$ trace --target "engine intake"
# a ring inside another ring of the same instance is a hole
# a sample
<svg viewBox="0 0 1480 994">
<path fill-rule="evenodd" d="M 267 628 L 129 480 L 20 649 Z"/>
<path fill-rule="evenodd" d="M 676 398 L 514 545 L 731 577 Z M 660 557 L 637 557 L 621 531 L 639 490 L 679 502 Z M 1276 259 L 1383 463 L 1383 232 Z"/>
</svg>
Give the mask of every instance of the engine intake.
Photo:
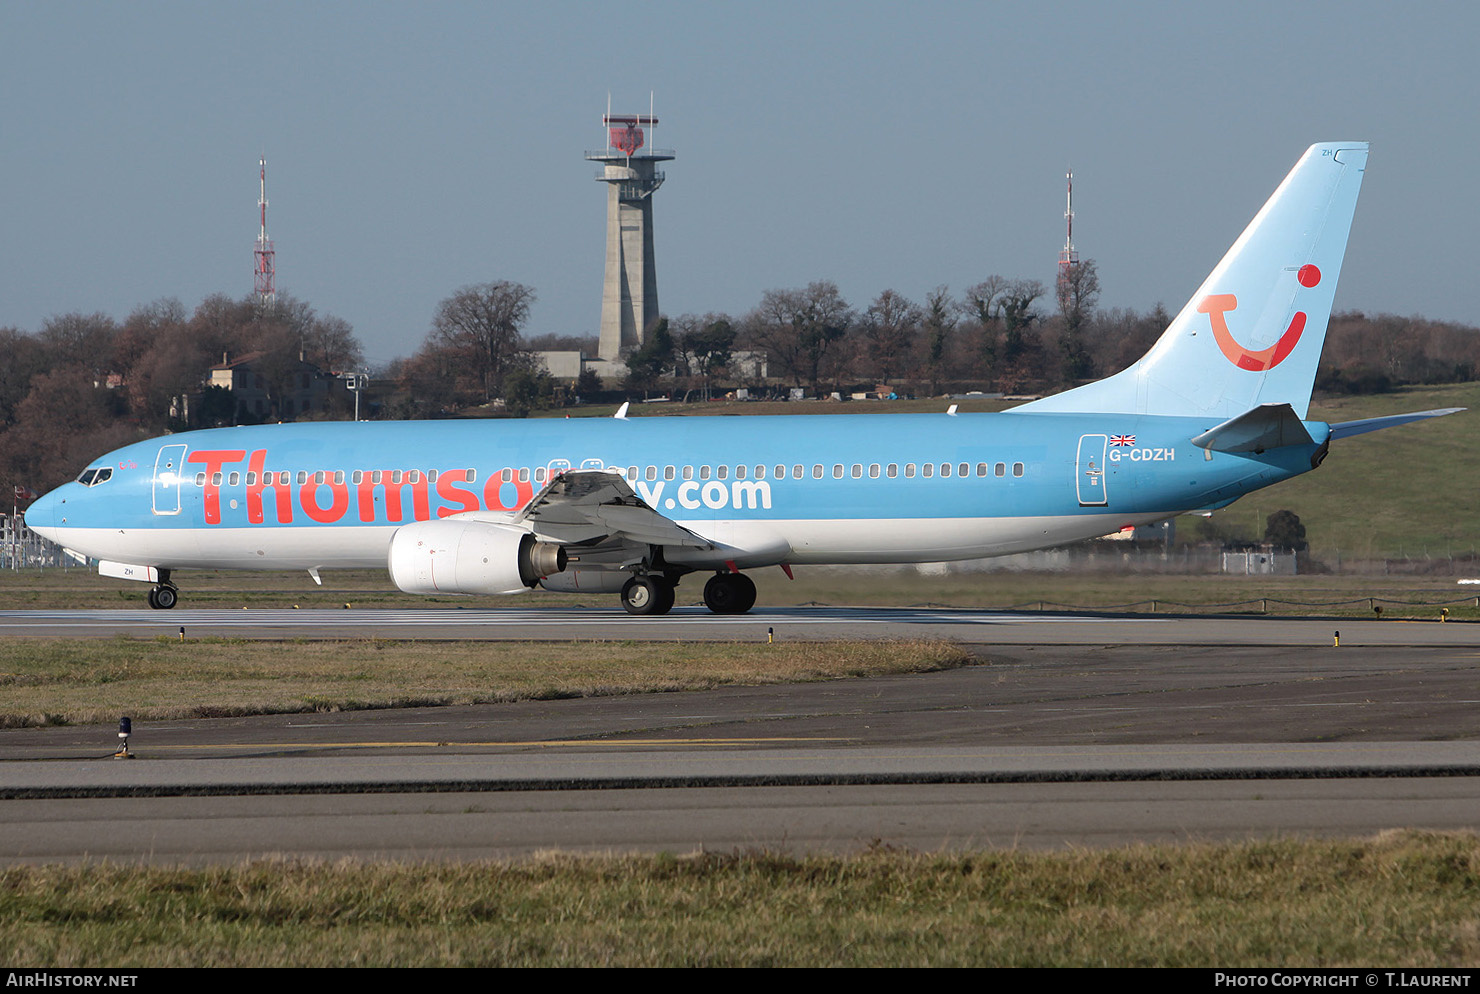
<svg viewBox="0 0 1480 994">
<path fill-rule="evenodd" d="M 391 537 L 387 569 L 398 588 L 409 593 L 511 594 L 534 587 L 542 578 L 565 570 L 568 555 L 562 546 L 538 540 L 532 533 L 511 525 L 473 521 L 446 520 L 421 522 L 401 527 Z"/>
</svg>

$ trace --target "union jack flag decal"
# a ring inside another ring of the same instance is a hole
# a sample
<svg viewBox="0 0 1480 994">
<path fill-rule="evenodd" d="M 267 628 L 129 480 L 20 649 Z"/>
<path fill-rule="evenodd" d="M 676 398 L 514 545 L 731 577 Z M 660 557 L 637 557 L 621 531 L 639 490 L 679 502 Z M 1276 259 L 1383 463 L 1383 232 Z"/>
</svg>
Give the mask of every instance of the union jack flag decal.
<svg viewBox="0 0 1480 994">
<path fill-rule="evenodd" d="M 1135 446 L 1135 435 L 1112 435 L 1109 441 L 1110 446 Z"/>
</svg>

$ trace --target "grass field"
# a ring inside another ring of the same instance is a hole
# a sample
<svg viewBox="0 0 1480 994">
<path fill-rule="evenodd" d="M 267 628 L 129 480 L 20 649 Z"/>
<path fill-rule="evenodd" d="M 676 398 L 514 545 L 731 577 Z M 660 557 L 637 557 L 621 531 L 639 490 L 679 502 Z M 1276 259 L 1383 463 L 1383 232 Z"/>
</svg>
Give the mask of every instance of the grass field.
<svg viewBox="0 0 1480 994">
<path fill-rule="evenodd" d="M 15 639 L 0 641 L 0 728 L 102 722 L 126 713 L 138 720 L 468 704 L 704 689 L 733 684 L 756 685 L 928 671 L 969 664 L 972 658 L 956 645 L 940 641 L 642 644 L 615 642 L 551 643 L 496 642 L 151 640 L 115 639 Z"/>
<path fill-rule="evenodd" d="M 606 858 L 547 857 L 519 863 L 421 864 L 255 863 L 221 868 L 17 867 L 0 871 L 0 943 L 10 963 L 64 967 L 235 966 L 895 966 L 1472 967 L 1480 960 L 1480 837 L 1393 832 L 1367 841 L 1280 841 L 1044 853 L 1005 851 L 933 856 L 880 850 L 853 857 L 797 857 L 768 853 Z"/>
</svg>

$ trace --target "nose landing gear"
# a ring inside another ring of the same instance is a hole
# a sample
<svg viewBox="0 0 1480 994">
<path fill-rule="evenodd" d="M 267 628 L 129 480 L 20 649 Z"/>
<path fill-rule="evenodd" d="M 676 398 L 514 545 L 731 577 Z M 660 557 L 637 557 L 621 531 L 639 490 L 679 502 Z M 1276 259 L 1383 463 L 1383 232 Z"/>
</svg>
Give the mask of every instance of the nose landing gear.
<svg viewBox="0 0 1480 994">
<path fill-rule="evenodd" d="M 170 582 L 169 571 L 162 568 L 159 572 L 159 583 L 149 591 L 148 598 L 148 605 L 154 609 L 171 609 L 176 605 L 178 598 L 178 589 Z"/>
</svg>

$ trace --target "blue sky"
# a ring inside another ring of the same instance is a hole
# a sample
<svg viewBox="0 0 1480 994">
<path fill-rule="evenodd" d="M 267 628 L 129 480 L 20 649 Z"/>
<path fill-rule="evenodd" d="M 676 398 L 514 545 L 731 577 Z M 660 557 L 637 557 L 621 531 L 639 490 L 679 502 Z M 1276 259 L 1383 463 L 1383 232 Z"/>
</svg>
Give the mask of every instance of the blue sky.
<svg viewBox="0 0 1480 994">
<path fill-rule="evenodd" d="M 655 202 L 660 303 L 666 313 L 750 310 L 766 290 L 830 278 L 860 308 L 887 286 L 916 299 L 941 282 L 957 291 L 992 274 L 1050 279 L 1063 237 L 1063 170 L 1075 168 L 1077 248 L 1100 265 L 1103 307 L 1180 306 L 1309 143 L 1367 138 L 1374 145 L 1336 306 L 1480 323 L 1469 243 L 1480 224 L 1474 185 L 1480 81 L 1473 53 L 1480 15 L 1477 3 L 768 3 L 120 3 L 0 0 L 0 180 L 8 197 L 0 249 L 0 323 L 35 331 L 50 314 L 101 310 L 121 319 L 136 305 L 172 295 L 192 309 L 207 293 L 251 291 L 259 153 L 269 158 L 269 229 L 277 245 L 278 287 L 352 323 L 375 361 L 412 353 L 422 341 L 437 302 L 464 284 L 510 278 L 537 289 L 527 333 L 596 334 L 604 248 L 605 192 L 582 153 L 604 143 L 601 113 L 644 111 L 655 92 L 658 145 L 678 152 Z"/>
</svg>

